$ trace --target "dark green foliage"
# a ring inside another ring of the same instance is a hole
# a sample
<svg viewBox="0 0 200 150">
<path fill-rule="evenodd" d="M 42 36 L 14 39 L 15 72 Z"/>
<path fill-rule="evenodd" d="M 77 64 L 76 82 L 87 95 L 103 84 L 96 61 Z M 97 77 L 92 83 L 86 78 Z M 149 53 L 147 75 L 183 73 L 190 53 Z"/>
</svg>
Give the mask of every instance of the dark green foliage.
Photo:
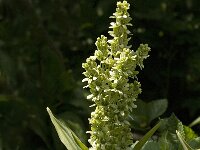
<svg viewBox="0 0 200 150">
<path fill-rule="evenodd" d="M 116 1 L 101 0 L 72 0 L 0 0 L 0 149 L 7 150 L 23 149 L 28 150 L 44 150 L 49 149 L 56 150 L 60 150 L 64 149 L 57 136 L 53 129 L 46 112 L 46 106 L 51 107 L 54 112 L 69 121 L 69 123 L 83 125 L 74 130 L 80 133 L 84 133 L 88 125 L 87 119 L 89 115 L 88 104 L 85 98 L 85 94 L 82 89 L 81 81 L 83 77 L 81 67 L 82 62 L 94 51 L 95 47 L 94 42 L 100 34 L 105 34 L 109 25 L 109 21 L 108 17 L 114 12 Z M 134 38 L 129 42 L 138 47 L 141 42 L 148 43 L 152 49 L 151 56 L 140 75 L 143 92 L 140 99 L 154 100 L 160 98 L 167 98 L 169 101 L 169 106 L 166 114 L 173 112 L 186 124 L 190 123 L 193 119 L 198 117 L 198 112 L 200 108 L 199 82 L 200 80 L 200 55 L 199 51 L 200 45 L 200 23 L 199 0 L 135 0 L 131 2 L 131 15 L 133 19 L 134 31 L 133 28 Z M 188 143 L 195 146 L 199 144 L 199 137 L 192 140 Z M 158 115 L 152 118 L 146 117 L 147 124 Z M 153 141 L 150 145 L 154 145 Z"/>
<path fill-rule="evenodd" d="M 183 125 L 176 117 L 175 115 L 171 115 L 170 117 L 162 120 L 162 124 L 160 128 L 158 130 L 157 137 L 148 141 L 145 145 L 142 150 L 149 150 L 150 148 L 154 149 L 165 150 L 171 149 L 169 150 L 182 150 L 183 148 L 177 136 L 176 131 L 178 131 L 189 146 L 194 149 L 198 149 L 200 148 L 199 141 L 200 143 L 199 139 L 192 129 Z"/>
<path fill-rule="evenodd" d="M 64 148 L 58 139 L 56 134 L 52 134 L 53 129 L 45 110 L 46 106 L 50 106 L 55 110 L 59 110 L 60 117 L 69 120 L 69 124 L 76 124 L 78 125 L 74 128 L 82 137 L 86 142 L 85 132 L 87 125 L 83 122 L 87 121 L 88 109 L 87 111 L 88 104 L 83 95 L 81 86 L 79 86 L 75 76 L 68 62 L 68 58 L 60 51 L 59 43 L 56 43 L 56 32 L 51 36 L 51 27 L 45 24 L 45 20 L 52 19 L 51 22 L 59 13 L 55 11 L 51 11 L 47 14 L 43 13 L 43 15 L 37 14 L 40 11 L 45 11 L 50 10 L 54 2 L 48 3 L 47 5 L 42 1 L 41 3 L 19 0 L 21 1 L 0 1 L 0 4 L 2 15 L 0 26 L 0 70 L 1 74 L 0 79 L 0 88 L 1 92 L 0 97 L 0 136 L 1 146 L 3 150 L 25 149 L 27 150 L 38 149 L 58 149 L 60 150 Z M 58 28 L 56 22 L 51 25 Z M 69 42 L 67 35 L 63 39 Z M 76 105 L 76 101 L 82 102 Z M 63 32 L 62 27 L 60 31 L 61 34 Z M 59 38 L 58 42 L 63 42 Z"/>
<path fill-rule="evenodd" d="M 180 113 L 181 120 L 187 120 L 185 116 L 181 116 L 183 110 L 188 113 L 188 117 L 193 116 L 199 109 L 199 95 L 197 91 L 199 91 L 199 85 L 194 83 L 199 82 L 199 65 L 200 61 L 199 56 L 199 35 L 200 31 L 199 24 L 199 9 L 197 5 L 199 5 L 199 1 L 195 0 L 183 0 L 185 1 L 177 0 L 160 0 L 150 1 L 147 0 L 143 1 L 135 1 L 135 9 L 133 9 L 136 18 L 135 21 L 137 27 L 136 32 L 137 39 L 141 39 L 138 43 L 141 41 L 146 41 L 147 43 L 151 43 L 152 50 L 150 59 L 143 73 L 144 81 L 140 83 L 143 85 L 143 99 L 155 99 L 159 97 L 166 97 L 169 101 L 169 112 L 174 111 L 179 114 Z"/>
</svg>

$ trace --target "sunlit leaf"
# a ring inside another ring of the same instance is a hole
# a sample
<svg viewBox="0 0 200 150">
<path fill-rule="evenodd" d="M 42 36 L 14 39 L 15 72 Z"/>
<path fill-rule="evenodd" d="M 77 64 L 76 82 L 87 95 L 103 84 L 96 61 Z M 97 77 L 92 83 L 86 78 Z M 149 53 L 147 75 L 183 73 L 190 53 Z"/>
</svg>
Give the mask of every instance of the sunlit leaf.
<svg viewBox="0 0 200 150">
<path fill-rule="evenodd" d="M 200 117 L 196 118 L 192 123 L 190 123 L 189 127 L 192 127 L 198 124 L 200 124 Z"/>
<path fill-rule="evenodd" d="M 88 149 L 80 140 L 72 131 L 72 135 L 75 141 L 79 146 L 82 150 L 88 150 Z"/>
<path fill-rule="evenodd" d="M 195 132 L 189 127 L 188 126 L 184 126 L 184 130 L 185 138 L 186 141 L 189 141 L 197 137 L 197 133 L 196 135 Z"/>
<path fill-rule="evenodd" d="M 69 150 L 88 150 L 88 149 L 78 138 L 73 131 L 60 121 L 54 117 L 54 116 L 49 108 L 47 108 L 47 110 L 51 119 L 51 120 L 54 125 L 60 139 L 65 146 Z"/>
<path fill-rule="evenodd" d="M 161 121 L 153 127 L 150 131 L 146 133 L 142 139 L 135 145 L 134 150 L 141 150 L 144 145 L 148 140 L 156 131 L 160 126 L 161 125 Z"/>
<path fill-rule="evenodd" d="M 179 131 L 176 130 L 176 133 L 180 142 L 182 145 L 184 150 L 195 150 L 191 148 L 186 142 L 183 138 L 181 134 L 180 135 Z"/>
</svg>

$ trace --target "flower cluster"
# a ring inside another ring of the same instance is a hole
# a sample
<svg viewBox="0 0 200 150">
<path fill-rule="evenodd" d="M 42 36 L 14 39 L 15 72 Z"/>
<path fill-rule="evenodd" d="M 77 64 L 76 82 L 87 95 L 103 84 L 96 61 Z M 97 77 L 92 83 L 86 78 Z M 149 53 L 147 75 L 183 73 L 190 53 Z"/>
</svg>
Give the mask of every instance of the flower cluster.
<svg viewBox="0 0 200 150">
<path fill-rule="evenodd" d="M 90 56 L 82 66 L 86 70 L 83 74 L 87 77 L 82 81 L 88 83 L 86 87 L 90 88 L 91 93 L 87 98 L 93 101 L 96 108 L 94 112 L 91 113 L 91 118 L 88 120 L 91 125 L 91 131 L 88 132 L 91 134 L 89 141 L 92 147 L 89 149 L 94 150 L 128 150 L 133 143 L 130 125 L 128 121 L 128 117 L 132 109 L 136 107 L 134 103 L 141 92 L 140 84 L 137 80 L 136 76 L 139 72 L 135 70 L 137 66 L 143 69 L 143 60 L 148 57 L 148 53 L 150 49 L 147 44 L 141 44 L 136 51 L 130 50 L 131 46 L 128 45 L 130 31 L 126 27 L 133 25 L 130 24 L 131 18 L 127 11 L 131 5 L 125 1 L 119 3 L 118 1 L 116 11 L 111 18 L 115 18 L 115 22 L 111 22 L 110 28 L 113 30 L 108 32 L 112 36 L 112 40 L 108 40 L 104 35 L 97 39 L 96 43 L 97 49 L 94 54 L 94 56 Z"/>
</svg>

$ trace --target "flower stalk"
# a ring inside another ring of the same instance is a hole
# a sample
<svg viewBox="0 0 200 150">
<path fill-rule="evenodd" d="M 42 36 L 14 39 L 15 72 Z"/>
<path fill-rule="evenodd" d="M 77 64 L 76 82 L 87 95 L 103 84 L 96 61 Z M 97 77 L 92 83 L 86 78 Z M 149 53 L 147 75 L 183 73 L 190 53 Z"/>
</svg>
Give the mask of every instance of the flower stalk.
<svg viewBox="0 0 200 150">
<path fill-rule="evenodd" d="M 140 44 L 139 48 L 135 51 L 131 50 L 131 45 L 128 45 L 130 32 L 127 27 L 132 25 L 130 22 L 131 18 L 128 12 L 130 5 L 126 0 L 122 2 L 118 2 L 117 5 L 116 11 L 111 18 L 115 18 L 115 22 L 111 22 L 111 24 L 109 33 L 112 39 L 108 40 L 108 38 L 102 35 L 97 39 L 96 44 L 97 49 L 94 54 L 94 56 L 90 56 L 82 66 L 85 70 L 84 74 L 86 78 L 82 81 L 89 83 L 84 88 L 90 88 L 91 94 L 87 96 L 87 99 L 94 101 L 95 111 L 91 113 L 91 118 L 88 120 L 91 125 L 91 131 L 87 132 L 91 134 L 89 141 L 92 147 L 89 149 L 94 150 L 128 150 L 133 143 L 132 139 L 132 135 L 130 125 L 128 121 L 128 117 L 134 107 L 136 109 L 136 105 L 134 103 L 141 92 L 141 87 L 140 83 L 137 79 L 137 74 L 139 73 L 136 69 L 138 65 L 142 70 L 143 66 L 143 60 L 148 57 L 148 53 L 150 49 L 147 44 Z"/>
</svg>

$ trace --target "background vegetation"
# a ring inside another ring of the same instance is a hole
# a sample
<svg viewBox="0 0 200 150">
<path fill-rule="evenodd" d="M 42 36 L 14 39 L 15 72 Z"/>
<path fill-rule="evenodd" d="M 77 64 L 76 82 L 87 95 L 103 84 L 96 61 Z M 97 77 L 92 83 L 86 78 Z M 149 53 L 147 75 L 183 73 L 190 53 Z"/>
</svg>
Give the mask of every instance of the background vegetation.
<svg viewBox="0 0 200 150">
<path fill-rule="evenodd" d="M 60 150 L 64 149 L 55 132 L 46 111 L 48 105 L 58 117 L 66 121 L 85 143 L 87 138 L 85 132 L 89 128 L 87 119 L 90 115 L 89 103 L 86 99 L 87 91 L 82 91 L 82 69 L 81 65 L 90 54 L 96 49 L 94 43 L 99 35 L 103 34 L 107 36 L 107 30 L 110 20 L 109 18 L 115 10 L 116 0 L 48 0 L 0 0 L 0 150 Z M 133 34 L 133 38 L 130 42 L 135 50 L 141 42 L 148 43 L 152 50 L 149 58 L 145 63 L 145 68 L 141 73 L 139 77 L 143 91 L 139 98 L 147 102 L 157 99 L 164 98 L 168 99 L 168 108 L 164 116 L 169 116 L 173 111 L 184 124 L 188 124 L 197 117 L 199 116 L 200 104 L 200 39 L 200 0 L 156 0 L 152 1 L 148 0 L 129 0 L 131 7 L 130 13 L 133 20 L 132 22 L 134 26 L 130 29 Z M 200 129 L 196 127 L 197 134 Z"/>
</svg>

